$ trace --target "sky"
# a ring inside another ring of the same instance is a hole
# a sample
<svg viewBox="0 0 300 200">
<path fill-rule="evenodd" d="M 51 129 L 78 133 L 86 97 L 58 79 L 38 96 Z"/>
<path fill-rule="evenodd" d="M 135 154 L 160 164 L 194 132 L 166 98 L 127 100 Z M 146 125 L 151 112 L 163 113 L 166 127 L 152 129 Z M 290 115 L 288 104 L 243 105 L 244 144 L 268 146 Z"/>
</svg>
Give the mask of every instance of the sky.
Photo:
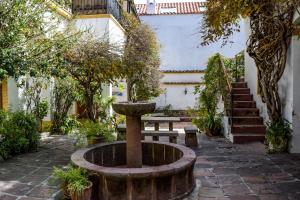
<svg viewBox="0 0 300 200">
<path fill-rule="evenodd" d="M 162 3 L 177 2 L 203 2 L 206 0 L 156 0 L 157 3 Z M 147 0 L 134 0 L 136 4 L 142 4 L 147 3 Z"/>
</svg>

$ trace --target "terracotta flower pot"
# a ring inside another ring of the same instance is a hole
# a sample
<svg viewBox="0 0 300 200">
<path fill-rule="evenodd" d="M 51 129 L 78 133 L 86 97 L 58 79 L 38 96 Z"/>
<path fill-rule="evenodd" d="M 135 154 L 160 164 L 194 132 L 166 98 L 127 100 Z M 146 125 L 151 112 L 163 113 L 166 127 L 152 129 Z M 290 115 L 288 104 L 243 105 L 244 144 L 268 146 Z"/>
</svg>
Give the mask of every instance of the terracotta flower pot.
<svg viewBox="0 0 300 200">
<path fill-rule="evenodd" d="M 81 192 L 83 193 L 72 193 L 71 196 L 71 200 L 89 200 L 91 199 L 92 189 L 92 182 L 89 181 L 89 183 L 87 187 Z"/>
</svg>

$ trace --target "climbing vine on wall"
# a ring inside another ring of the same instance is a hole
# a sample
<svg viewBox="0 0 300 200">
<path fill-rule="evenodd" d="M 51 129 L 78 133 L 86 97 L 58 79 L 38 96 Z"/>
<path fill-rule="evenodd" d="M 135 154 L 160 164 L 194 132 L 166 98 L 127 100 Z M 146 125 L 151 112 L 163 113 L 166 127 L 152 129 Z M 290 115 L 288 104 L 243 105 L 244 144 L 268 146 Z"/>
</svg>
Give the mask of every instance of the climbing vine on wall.
<svg viewBox="0 0 300 200">
<path fill-rule="evenodd" d="M 278 91 L 278 83 L 282 76 L 285 68 L 289 46 L 294 28 L 293 23 L 293 17 L 299 5 L 299 0 L 226 0 L 208 0 L 206 5 L 207 11 L 204 18 L 202 30 L 203 38 L 203 46 L 220 39 L 224 39 L 225 43 L 229 40 L 234 31 L 239 30 L 238 20 L 240 20 L 240 16 L 249 18 L 250 24 L 250 35 L 247 46 L 247 51 L 254 60 L 258 70 L 259 85 L 261 89 L 261 96 L 267 107 L 269 117 L 271 121 L 277 121 L 281 119 L 282 111 L 281 102 Z"/>
</svg>

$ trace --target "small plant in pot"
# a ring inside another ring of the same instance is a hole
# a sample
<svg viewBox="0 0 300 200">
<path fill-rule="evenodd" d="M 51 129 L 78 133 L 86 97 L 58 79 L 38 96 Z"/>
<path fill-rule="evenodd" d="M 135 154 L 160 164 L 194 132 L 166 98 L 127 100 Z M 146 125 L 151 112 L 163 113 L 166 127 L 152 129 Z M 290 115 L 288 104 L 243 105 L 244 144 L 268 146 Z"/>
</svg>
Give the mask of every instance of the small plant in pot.
<svg viewBox="0 0 300 200">
<path fill-rule="evenodd" d="M 111 126 L 109 122 L 104 121 L 100 122 L 99 121 L 95 122 L 90 120 L 84 120 L 86 121 L 82 121 L 80 126 L 79 127 L 79 133 L 84 135 L 87 137 L 88 145 L 91 145 L 104 142 L 109 142 L 114 140 L 114 130 Z"/>
<path fill-rule="evenodd" d="M 72 166 L 70 166 L 65 170 L 54 167 L 54 169 L 53 176 L 57 179 L 61 181 L 62 181 L 62 185 L 61 185 L 64 192 L 64 199 L 79 200 L 89 200 L 91 199 L 92 189 L 92 182 L 88 180 L 88 173 L 84 170 L 80 168 L 76 168 Z"/>
<path fill-rule="evenodd" d="M 270 122 L 267 124 L 268 126 L 266 134 L 266 141 L 268 148 L 268 152 L 271 153 L 275 153 L 288 152 L 289 146 L 289 142 L 291 138 L 292 134 L 291 124 L 286 120 L 284 119 L 279 119 L 279 120 L 272 122 Z"/>
</svg>

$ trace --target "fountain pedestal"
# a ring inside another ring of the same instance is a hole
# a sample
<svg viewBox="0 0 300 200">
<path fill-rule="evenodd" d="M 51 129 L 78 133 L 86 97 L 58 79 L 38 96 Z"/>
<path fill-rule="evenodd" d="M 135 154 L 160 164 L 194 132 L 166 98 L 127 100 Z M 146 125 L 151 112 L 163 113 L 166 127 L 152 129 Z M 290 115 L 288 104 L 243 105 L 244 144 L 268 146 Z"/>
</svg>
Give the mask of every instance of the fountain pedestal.
<svg viewBox="0 0 300 200">
<path fill-rule="evenodd" d="M 155 109 L 155 103 L 141 102 L 136 103 L 126 102 L 120 102 L 122 103 L 117 103 L 113 104 L 113 108 L 115 112 L 120 113 L 118 114 L 126 115 L 126 141 L 127 145 L 126 150 L 127 168 L 141 168 L 142 166 L 142 154 L 141 131 L 141 116 L 145 114 L 153 112 Z"/>
<path fill-rule="evenodd" d="M 127 149 L 126 153 L 127 163 L 127 167 L 130 168 L 141 168 L 142 166 L 142 153 L 141 134 L 141 117 L 139 116 L 126 116 L 126 127 L 128 127 L 126 131 Z"/>
</svg>

